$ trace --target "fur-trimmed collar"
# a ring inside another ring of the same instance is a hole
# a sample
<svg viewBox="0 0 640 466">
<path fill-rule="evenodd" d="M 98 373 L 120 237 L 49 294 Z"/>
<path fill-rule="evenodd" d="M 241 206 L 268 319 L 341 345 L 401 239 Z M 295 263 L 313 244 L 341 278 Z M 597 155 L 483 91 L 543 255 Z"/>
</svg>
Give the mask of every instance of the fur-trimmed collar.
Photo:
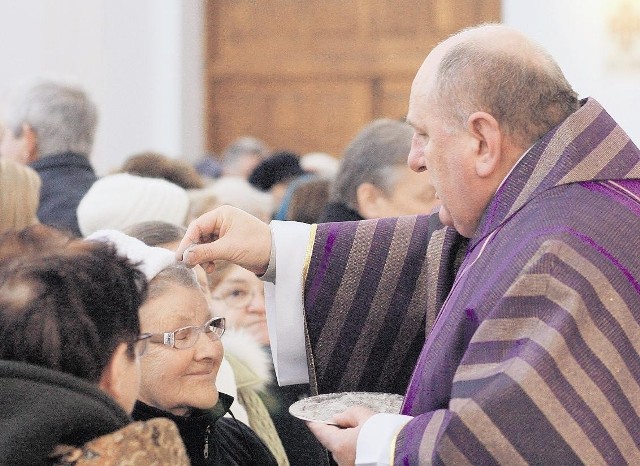
<svg viewBox="0 0 640 466">
<path fill-rule="evenodd" d="M 225 356 L 232 367 L 236 378 L 236 382 L 238 389 L 249 387 L 257 391 L 263 390 L 272 379 L 272 362 L 268 349 L 263 348 L 255 339 L 246 332 L 242 330 L 228 330 L 223 337 L 223 343 L 225 350 Z"/>
</svg>

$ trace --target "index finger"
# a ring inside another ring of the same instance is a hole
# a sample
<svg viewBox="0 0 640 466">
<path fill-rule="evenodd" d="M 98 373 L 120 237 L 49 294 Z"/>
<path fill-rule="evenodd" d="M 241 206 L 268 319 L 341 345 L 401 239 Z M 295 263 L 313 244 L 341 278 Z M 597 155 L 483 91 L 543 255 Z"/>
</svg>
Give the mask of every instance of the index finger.
<svg viewBox="0 0 640 466">
<path fill-rule="evenodd" d="M 320 442 L 326 449 L 331 442 L 331 437 L 337 434 L 341 429 L 340 427 L 328 424 L 317 422 L 309 421 L 305 423 L 309 429 L 312 433 Z"/>
</svg>

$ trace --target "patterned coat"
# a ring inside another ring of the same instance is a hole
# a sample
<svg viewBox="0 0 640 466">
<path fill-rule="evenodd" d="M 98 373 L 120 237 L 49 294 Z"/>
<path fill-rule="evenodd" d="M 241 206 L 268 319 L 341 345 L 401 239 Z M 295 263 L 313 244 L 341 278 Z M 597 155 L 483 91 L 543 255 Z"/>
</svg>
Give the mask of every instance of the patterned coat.
<svg viewBox="0 0 640 466">
<path fill-rule="evenodd" d="M 190 462 L 176 426 L 172 421 L 158 418 L 142 422 L 134 422 L 119 430 L 92 440 L 79 447 L 64 445 L 58 445 L 50 456 L 54 466 L 155 466 L 165 465 L 178 466 L 188 466 Z"/>
<path fill-rule="evenodd" d="M 579 110 L 535 144 L 504 182 L 485 211 L 476 235 L 465 248 L 458 235 L 449 228 L 428 233 L 429 218 L 408 218 L 340 225 L 318 225 L 305 284 L 306 327 L 312 379 L 320 392 L 351 389 L 397 391 L 406 380 L 406 369 L 414 369 L 406 393 L 402 412 L 416 417 L 398 433 L 394 452 L 396 465 L 443 463 L 468 464 L 617 464 L 640 463 L 640 253 L 634 239 L 640 228 L 640 151 L 595 100 L 587 99 Z M 456 260 L 466 248 L 466 256 L 458 271 Z M 416 347 L 422 352 L 414 365 Z"/>
</svg>

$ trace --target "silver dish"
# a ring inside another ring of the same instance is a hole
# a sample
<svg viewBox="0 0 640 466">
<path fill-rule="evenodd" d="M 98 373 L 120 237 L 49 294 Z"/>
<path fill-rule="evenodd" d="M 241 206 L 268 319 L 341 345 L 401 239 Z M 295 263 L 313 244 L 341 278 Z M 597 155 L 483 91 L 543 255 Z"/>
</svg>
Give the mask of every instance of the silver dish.
<svg viewBox="0 0 640 466">
<path fill-rule="evenodd" d="M 293 403 L 289 408 L 290 414 L 302 420 L 336 425 L 331 420 L 335 414 L 341 413 L 348 408 L 355 406 L 364 406 L 378 413 L 383 413 L 398 414 L 401 408 L 403 397 L 397 394 L 364 392 L 344 392 L 338 393 L 323 394 L 306 398 Z"/>
</svg>

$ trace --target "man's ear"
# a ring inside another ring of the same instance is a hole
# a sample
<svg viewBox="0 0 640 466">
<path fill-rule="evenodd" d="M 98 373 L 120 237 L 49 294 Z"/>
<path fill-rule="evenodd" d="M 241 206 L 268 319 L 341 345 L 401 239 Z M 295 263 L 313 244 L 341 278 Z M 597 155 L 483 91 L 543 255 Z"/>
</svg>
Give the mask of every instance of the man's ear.
<svg viewBox="0 0 640 466">
<path fill-rule="evenodd" d="M 383 197 L 383 193 L 380 189 L 371 183 L 366 182 L 359 185 L 356 191 L 356 197 L 358 208 L 358 212 L 363 218 L 367 219 L 378 218 L 380 210 L 380 203 Z"/>
<path fill-rule="evenodd" d="M 37 134 L 29 124 L 23 122 L 22 127 L 22 137 L 24 141 L 25 153 L 25 163 L 30 164 L 38 159 Z"/>
<path fill-rule="evenodd" d="M 107 366 L 104 368 L 98 384 L 99 388 L 108 394 L 117 401 L 121 405 L 126 404 L 127 394 L 131 391 L 127 387 L 131 380 L 127 375 L 131 370 L 131 366 L 136 363 L 131 357 L 128 351 L 128 347 L 127 343 L 121 342 L 116 348 Z"/>
<path fill-rule="evenodd" d="M 477 175 L 482 178 L 486 178 L 496 173 L 502 161 L 503 156 L 502 152 L 503 134 L 497 121 L 491 114 L 484 112 L 475 112 L 467 119 L 467 128 L 475 140 L 475 167 Z"/>
</svg>

